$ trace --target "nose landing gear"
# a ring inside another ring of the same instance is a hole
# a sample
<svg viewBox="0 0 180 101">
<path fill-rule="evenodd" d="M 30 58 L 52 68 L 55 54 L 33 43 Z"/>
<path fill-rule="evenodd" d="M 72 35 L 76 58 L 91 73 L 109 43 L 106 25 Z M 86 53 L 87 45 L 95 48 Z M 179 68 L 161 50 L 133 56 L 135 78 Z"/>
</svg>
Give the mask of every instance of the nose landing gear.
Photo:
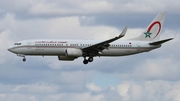
<svg viewBox="0 0 180 101">
<path fill-rule="evenodd" d="M 23 62 L 27 61 L 26 60 L 25 56 L 23 59 Z"/>
<path fill-rule="evenodd" d="M 22 59 L 24 63 L 26 60 L 25 55 L 23 54 L 17 54 L 17 56 L 22 57 L 24 58 Z"/>
</svg>

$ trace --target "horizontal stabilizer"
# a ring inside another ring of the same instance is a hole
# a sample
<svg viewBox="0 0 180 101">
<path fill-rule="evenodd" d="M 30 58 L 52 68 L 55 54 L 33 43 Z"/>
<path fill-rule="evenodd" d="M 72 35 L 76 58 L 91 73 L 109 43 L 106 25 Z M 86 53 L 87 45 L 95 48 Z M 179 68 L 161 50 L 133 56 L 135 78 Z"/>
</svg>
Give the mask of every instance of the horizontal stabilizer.
<svg viewBox="0 0 180 101">
<path fill-rule="evenodd" d="M 166 39 L 154 42 L 148 44 L 153 45 L 161 45 L 161 44 L 171 40 L 174 38 L 168 38 L 170 39 Z"/>
</svg>

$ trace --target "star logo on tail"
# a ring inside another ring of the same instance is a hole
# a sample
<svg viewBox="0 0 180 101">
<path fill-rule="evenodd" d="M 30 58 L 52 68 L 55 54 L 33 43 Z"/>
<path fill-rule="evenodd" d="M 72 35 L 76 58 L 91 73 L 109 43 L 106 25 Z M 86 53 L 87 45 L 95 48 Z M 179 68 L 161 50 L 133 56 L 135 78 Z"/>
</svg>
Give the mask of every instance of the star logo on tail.
<svg viewBox="0 0 180 101">
<path fill-rule="evenodd" d="M 143 33 L 145 34 L 145 38 L 149 37 L 150 38 L 152 37 L 149 35 L 153 34 L 151 33 L 147 31 L 148 32 Z"/>
</svg>

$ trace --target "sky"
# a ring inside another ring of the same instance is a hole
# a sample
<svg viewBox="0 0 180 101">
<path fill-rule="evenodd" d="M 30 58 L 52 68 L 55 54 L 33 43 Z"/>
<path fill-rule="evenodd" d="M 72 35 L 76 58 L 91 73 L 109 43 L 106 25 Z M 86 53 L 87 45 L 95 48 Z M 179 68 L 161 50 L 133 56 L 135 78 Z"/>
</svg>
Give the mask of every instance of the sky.
<svg viewBox="0 0 180 101">
<path fill-rule="evenodd" d="M 0 0 L 0 83 L 0 100 L 3 101 L 71 101 L 142 101 L 180 101 L 180 56 L 179 52 L 180 48 L 179 42 L 180 38 L 180 0 Z M 95 39 L 106 40 L 120 34 L 126 25 L 129 27 L 126 35 L 124 39 L 134 37 L 143 32 L 143 31 L 159 12 L 166 12 L 166 17 L 163 29 L 161 32 L 161 39 L 173 37 L 173 40 L 163 44 L 161 48 L 148 52 L 135 55 L 119 57 L 96 57 L 92 63 L 86 65 L 82 64 L 83 58 L 79 58 L 71 62 L 58 61 L 57 56 L 49 56 L 45 57 L 37 56 L 26 56 L 27 61 L 24 64 L 21 57 L 18 57 L 14 54 L 7 51 L 7 47 L 12 46 L 14 42 L 28 39 Z"/>
</svg>

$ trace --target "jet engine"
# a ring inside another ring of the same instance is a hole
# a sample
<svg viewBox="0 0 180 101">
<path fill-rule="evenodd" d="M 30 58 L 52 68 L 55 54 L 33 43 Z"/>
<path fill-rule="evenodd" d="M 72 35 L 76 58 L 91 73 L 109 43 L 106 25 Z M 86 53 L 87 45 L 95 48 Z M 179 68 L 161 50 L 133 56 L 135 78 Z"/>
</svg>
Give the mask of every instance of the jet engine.
<svg viewBox="0 0 180 101">
<path fill-rule="evenodd" d="M 83 55 L 83 53 L 81 49 L 71 48 L 69 48 L 65 50 L 65 56 L 70 57 L 78 57 Z"/>
</svg>

